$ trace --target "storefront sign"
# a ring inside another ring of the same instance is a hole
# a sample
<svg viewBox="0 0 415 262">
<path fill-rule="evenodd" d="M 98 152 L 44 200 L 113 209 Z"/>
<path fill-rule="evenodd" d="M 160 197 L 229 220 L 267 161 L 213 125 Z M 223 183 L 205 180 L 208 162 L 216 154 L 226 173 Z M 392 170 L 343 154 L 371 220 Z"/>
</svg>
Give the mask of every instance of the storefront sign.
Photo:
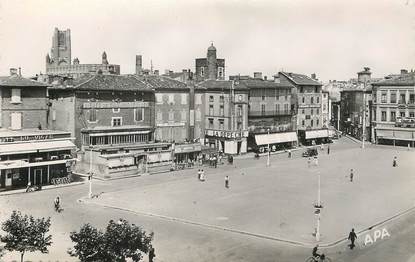
<svg viewBox="0 0 415 262">
<path fill-rule="evenodd" d="M 201 151 L 201 145 L 199 144 L 195 145 L 175 145 L 174 151 L 175 153 L 179 153 L 196 152 Z"/>
<path fill-rule="evenodd" d="M 248 137 L 248 131 L 233 131 L 215 130 L 205 130 L 205 135 L 210 136 L 220 137 L 227 138 L 237 138 Z"/>
<path fill-rule="evenodd" d="M 45 140 L 52 139 L 55 137 L 51 134 L 46 134 L 42 135 L 29 135 L 21 136 L 5 137 L 1 137 L 0 140 L 1 143 L 9 142 L 28 141 L 32 141 Z"/>
</svg>

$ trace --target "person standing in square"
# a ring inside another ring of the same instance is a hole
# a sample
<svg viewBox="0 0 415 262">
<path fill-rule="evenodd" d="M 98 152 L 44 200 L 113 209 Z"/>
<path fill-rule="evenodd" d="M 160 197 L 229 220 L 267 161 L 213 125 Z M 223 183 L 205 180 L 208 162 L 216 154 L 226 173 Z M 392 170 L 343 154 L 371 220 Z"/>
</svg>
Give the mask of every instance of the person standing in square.
<svg viewBox="0 0 415 262">
<path fill-rule="evenodd" d="M 229 188 L 229 176 L 225 176 L 225 188 Z"/>
<path fill-rule="evenodd" d="M 353 169 L 351 169 L 350 174 L 350 182 L 353 182 L 353 176 L 354 178 Z"/>
</svg>

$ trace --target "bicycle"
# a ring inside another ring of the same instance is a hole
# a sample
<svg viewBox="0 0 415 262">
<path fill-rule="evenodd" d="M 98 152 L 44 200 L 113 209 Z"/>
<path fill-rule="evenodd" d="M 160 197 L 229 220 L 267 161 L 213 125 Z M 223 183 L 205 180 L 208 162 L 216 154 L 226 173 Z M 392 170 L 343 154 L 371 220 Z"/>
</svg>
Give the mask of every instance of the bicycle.
<svg viewBox="0 0 415 262">
<path fill-rule="evenodd" d="M 332 262 L 332 259 L 328 257 L 323 254 L 320 254 L 322 255 L 318 258 L 316 258 L 312 256 L 307 259 L 306 262 Z"/>
</svg>

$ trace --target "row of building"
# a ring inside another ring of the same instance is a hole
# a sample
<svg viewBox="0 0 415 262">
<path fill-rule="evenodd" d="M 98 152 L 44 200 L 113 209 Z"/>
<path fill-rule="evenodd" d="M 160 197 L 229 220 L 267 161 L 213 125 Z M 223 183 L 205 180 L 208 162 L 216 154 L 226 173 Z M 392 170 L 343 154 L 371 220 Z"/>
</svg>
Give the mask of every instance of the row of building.
<svg viewBox="0 0 415 262">
<path fill-rule="evenodd" d="M 382 79 L 372 79 L 370 69 L 365 67 L 365 70 L 358 73 L 358 77 L 357 81 L 350 81 L 342 85 L 339 101 L 333 102 L 333 124 L 342 131 L 358 139 L 367 141 L 378 144 L 396 145 L 414 147 L 415 137 L 415 72 L 402 69 L 399 74 L 394 74 L 386 76 Z"/>
</svg>

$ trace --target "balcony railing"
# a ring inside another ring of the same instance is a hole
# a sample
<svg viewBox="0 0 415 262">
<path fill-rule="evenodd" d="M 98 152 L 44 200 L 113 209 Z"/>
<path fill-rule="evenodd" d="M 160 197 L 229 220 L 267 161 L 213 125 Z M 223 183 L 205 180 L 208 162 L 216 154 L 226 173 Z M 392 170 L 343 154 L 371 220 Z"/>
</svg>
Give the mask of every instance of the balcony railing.
<svg viewBox="0 0 415 262">
<path fill-rule="evenodd" d="M 292 115 L 293 113 L 293 112 L 289 110 L 278 110 L 270 111 L 254 111 L 250 110 L 248 113 L 248 116 L 275 116 Z"/>
</svg>

